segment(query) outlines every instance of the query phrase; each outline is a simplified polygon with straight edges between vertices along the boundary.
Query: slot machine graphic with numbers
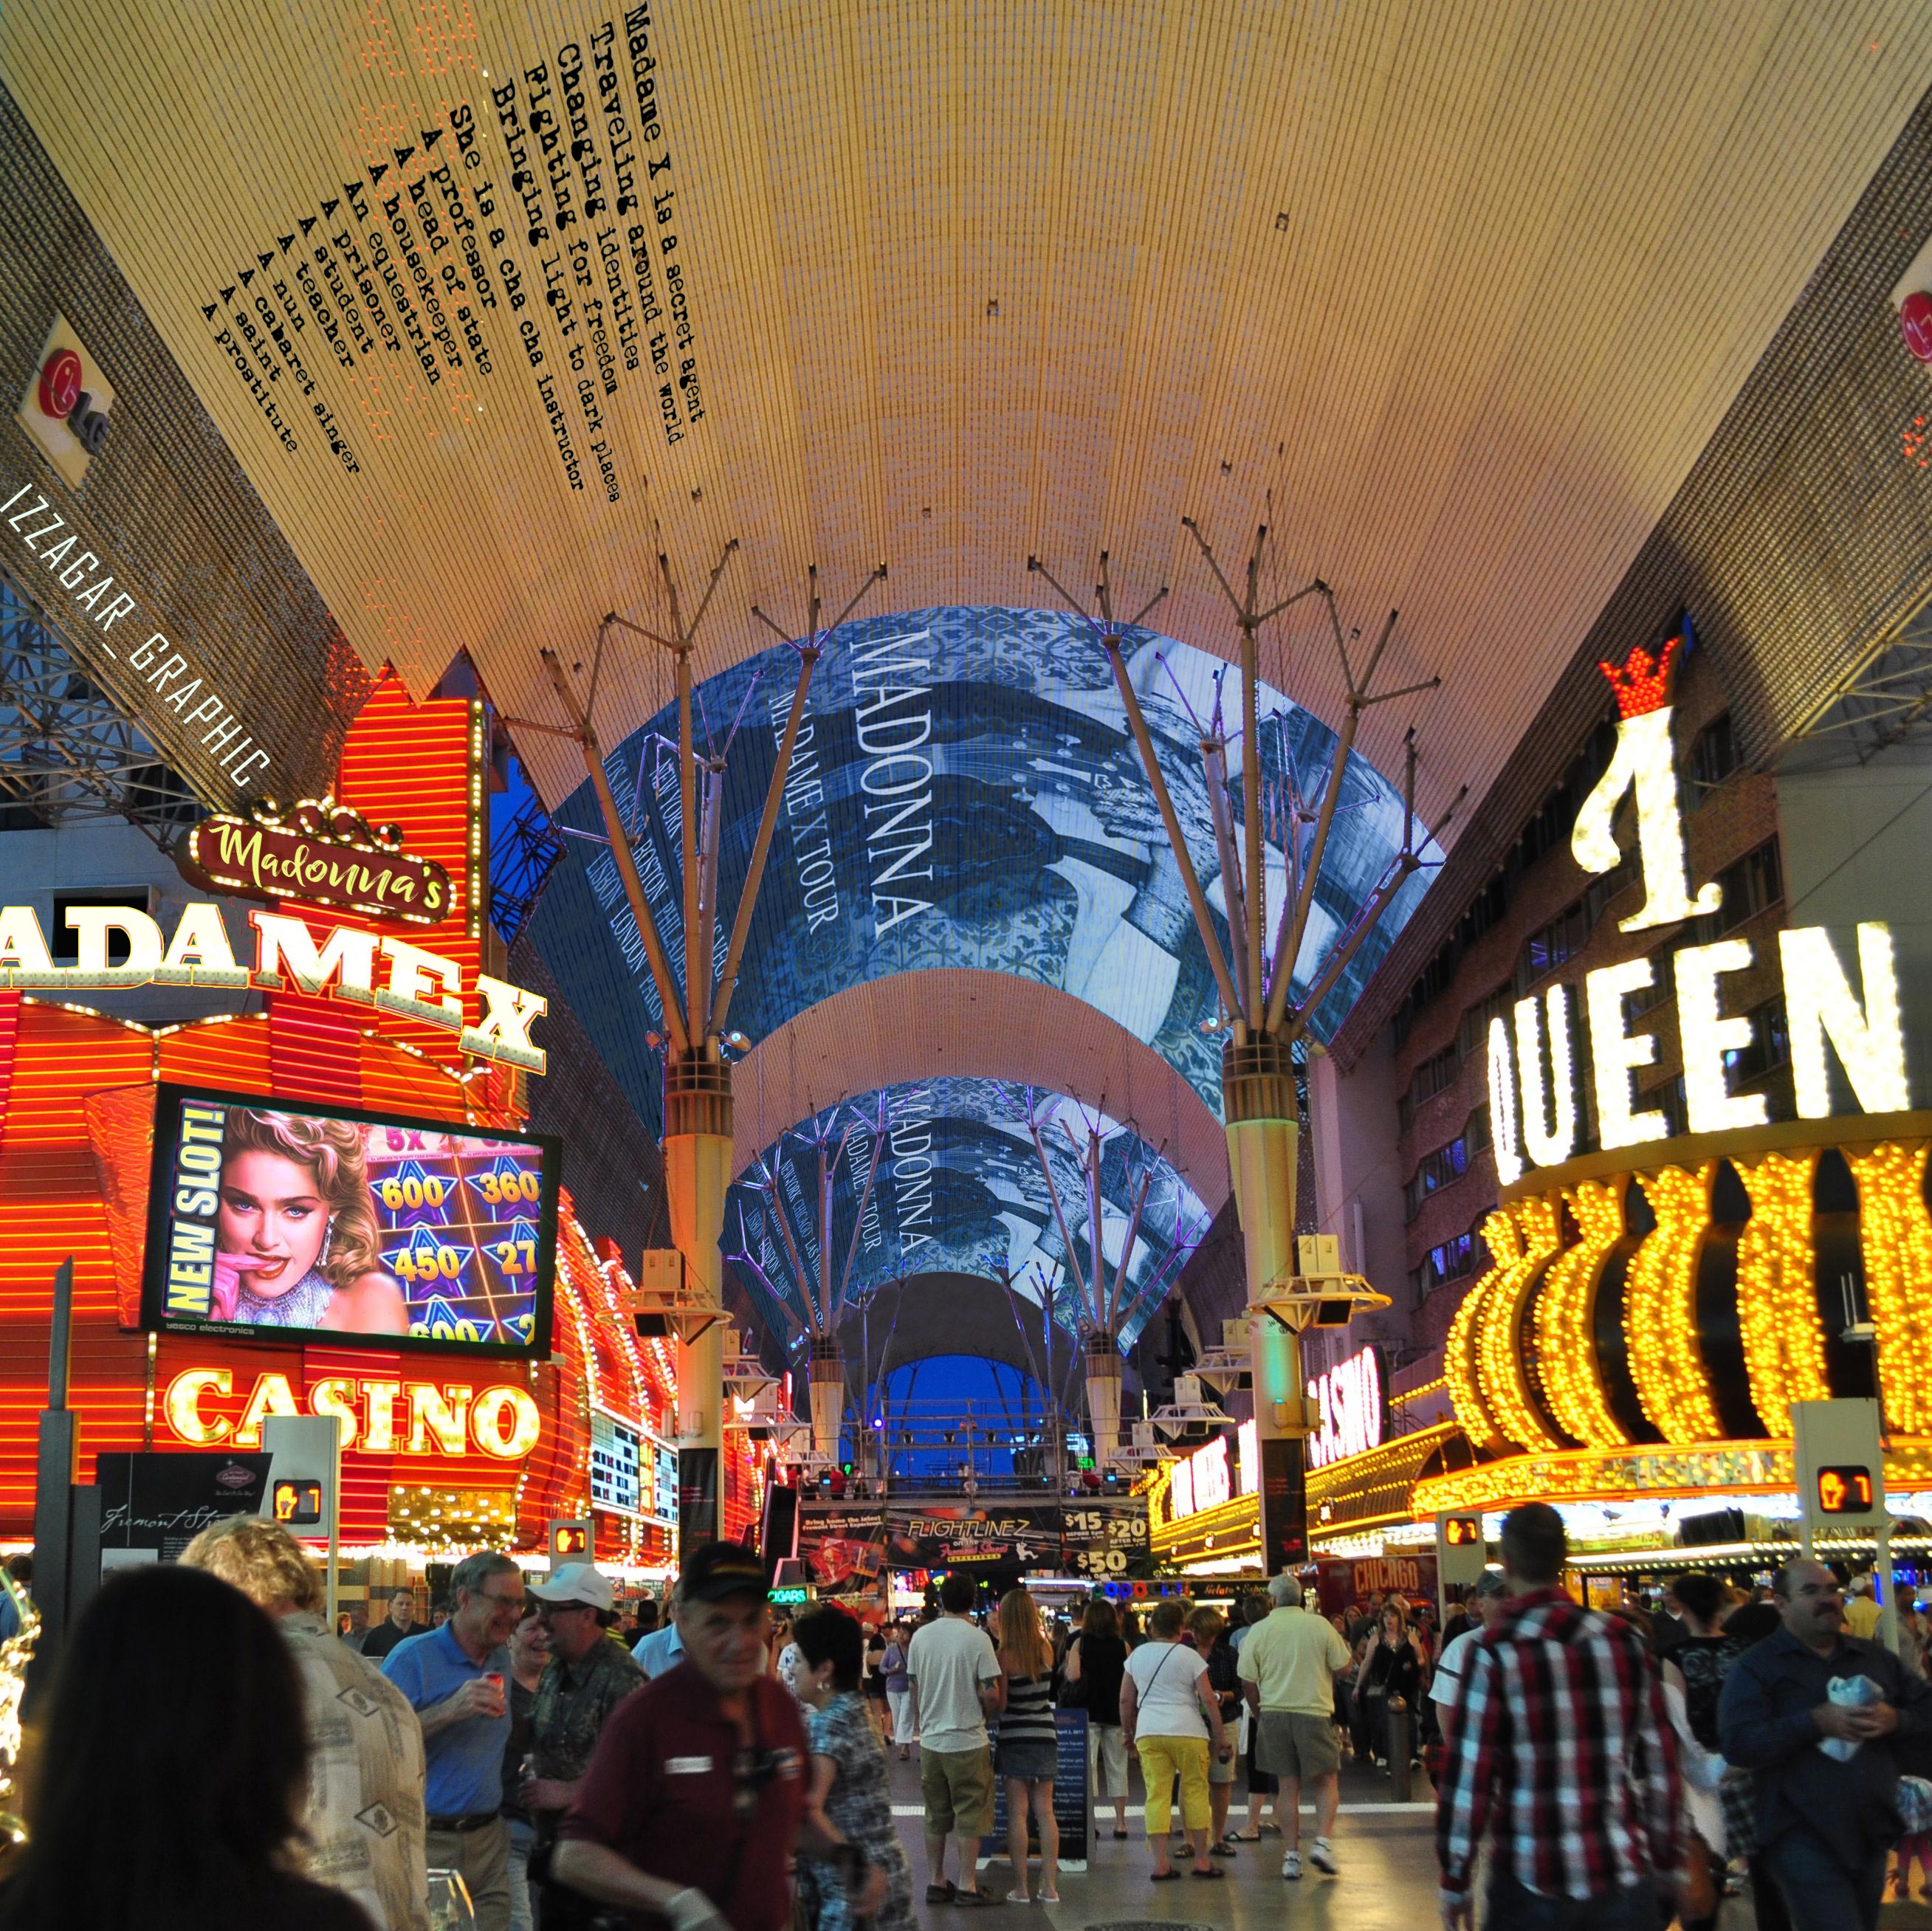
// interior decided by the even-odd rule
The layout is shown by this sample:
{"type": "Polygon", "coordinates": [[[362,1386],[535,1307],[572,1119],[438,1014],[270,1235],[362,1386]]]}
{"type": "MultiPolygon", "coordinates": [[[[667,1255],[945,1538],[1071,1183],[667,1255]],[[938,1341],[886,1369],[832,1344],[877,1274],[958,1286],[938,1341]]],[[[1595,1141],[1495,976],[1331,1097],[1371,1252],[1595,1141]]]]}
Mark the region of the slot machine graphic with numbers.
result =
{"type": "Polygon", "coordinates": [[[538,1148],[463,1135],[380,1129],[370,1134],[369,1184],[382,1234],[382,1261],[403,1289],[412,1334],[453,1342],[526,1342],[531,1336],[538,1280],[542,1173],[538,1148]]]}

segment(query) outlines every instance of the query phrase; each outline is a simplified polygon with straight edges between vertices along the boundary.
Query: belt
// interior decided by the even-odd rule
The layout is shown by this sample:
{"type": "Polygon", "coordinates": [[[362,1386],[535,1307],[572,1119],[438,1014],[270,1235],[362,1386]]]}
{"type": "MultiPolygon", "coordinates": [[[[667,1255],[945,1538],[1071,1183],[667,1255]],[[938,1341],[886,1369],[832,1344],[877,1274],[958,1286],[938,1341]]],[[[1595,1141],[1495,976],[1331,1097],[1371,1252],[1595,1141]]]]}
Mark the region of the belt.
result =
{"type": "Polygon", "coordinates": [[[466,1834],[482,1829],[498,1821],[501,1813],[494,1811],[456,1816],[430,1816],[426,1819],[427,1828],[431,1831],[466,1834]]]}

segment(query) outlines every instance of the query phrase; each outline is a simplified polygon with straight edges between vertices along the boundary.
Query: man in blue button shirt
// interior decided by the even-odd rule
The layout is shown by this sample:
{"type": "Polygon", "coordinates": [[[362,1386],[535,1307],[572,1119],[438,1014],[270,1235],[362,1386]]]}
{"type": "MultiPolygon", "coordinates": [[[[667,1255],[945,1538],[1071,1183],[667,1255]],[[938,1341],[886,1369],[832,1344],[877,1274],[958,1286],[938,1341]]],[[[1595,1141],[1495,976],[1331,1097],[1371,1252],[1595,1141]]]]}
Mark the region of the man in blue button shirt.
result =
{"type": "Polygon", "coordinates": [[[684,1660],[685,1647],[676,1620],[675,1599],[668,1594],[665,1623],[660,1627],[640,1638],[631,1652],[647,1678],[654,1678],[664,1675],[684,1660]]]}
{"type": "Polygon", "coordinates": [[[503,1759],[511,1730],[505,1685],[510,1669],[506,1642],[522,1615],[525,1591],[521,1572],[509,1556],[486,1551],[467,1558],[452,1573],[452,1615],[441,1627],[400,1642],[383,1661],[382,1669],[419,1714],[427,1755],[428,1865],[460,1872],[472,1902],[478,1931],[509,1931],[508,1827],[500,1814],[503,1759]]]}
{"type": "Polygon", "coordinates": [[[1834,1576],[1821,1564],[1803,1558],[1786,1563],[1774,1583],[1783,1628],[1742,1653],[1726,1678],[1720,1708],[1720,1741],[1726,1761],[1754,1772],[1760,1855],[1783,1896],[1796,1931],[1868,1931],[1877,1924],[1889,1847],[1900,1835],[1896,1744],[1932,1732],[1932,1684],[1906,1671],[1890,1650],[1845,1633],[1844,1603],[1834,1576]],[[1834,1701],[1833,1681],[1864,1678],[1867,1703],[1834,1701]]]}

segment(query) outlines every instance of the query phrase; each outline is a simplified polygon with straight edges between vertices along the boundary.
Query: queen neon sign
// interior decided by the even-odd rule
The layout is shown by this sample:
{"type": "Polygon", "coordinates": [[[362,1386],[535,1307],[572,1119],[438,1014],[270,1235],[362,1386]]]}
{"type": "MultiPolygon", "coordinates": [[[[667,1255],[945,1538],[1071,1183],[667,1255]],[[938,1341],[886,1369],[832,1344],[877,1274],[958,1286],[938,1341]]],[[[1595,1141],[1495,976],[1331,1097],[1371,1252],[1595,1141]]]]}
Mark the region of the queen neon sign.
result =
{"type": "MultiPolygon", "coordinates": [[[[1580,1030],[1570,988],[1556,985],[1490,1021],[1487,1070],[1498,1176],[1505,1186],[1520,1179],[1527,1167],[1560,1165],[1580,1150],[1575,1078],[1580,1040],[1586,1041],[1600,1146],[1608,1152],[1666,1138],[1670,1128],[1662,1111],[1637,1105],[1634,1076],[1658,1058],[1655,1035],[1630,1032],[1626,1001],[1658,985],[1653,961],[1640,957],[1585,975],[1580,1030]]],[[[1798,1116],[1827,1118],[1833,1111],[1827,1048],[1837,1058],[1858,1111],[1871,1114],[1906,1111],[1910,1104],[1895,962],[1888,927],[1874,921],[1856,926],[1855,976],[1826,927],[1784,929],[1778,942],[1798,1116]]],[[[1670,681],[1682,639],[1673,639],[1656,655],[1640,647],[1620,669],[1602,664],[1619,705],[1618,739],[1610,766],[1577,813],[1571,852],[1586,872],[1607,873],[1622,859],[1612,829],[1613,816],[1627,793],[1634,796],[1646,903],[1618,927],[1633,933],[1719,910],[1724,889],[1714,880],[1690,892],[1671,732],[1670,681]]],[[[1757,1126],[1769,1120],[1764,1096],[1730,1091],[1725,1057],[1750,1045],[1750,1021],[1723,1015],[1723,982],[1756,962],[1753,943],[1741,937],[1678,949],[1668,961],[1676,1001],[1688,1132],[1700,1135],[1757,1126]]]]}

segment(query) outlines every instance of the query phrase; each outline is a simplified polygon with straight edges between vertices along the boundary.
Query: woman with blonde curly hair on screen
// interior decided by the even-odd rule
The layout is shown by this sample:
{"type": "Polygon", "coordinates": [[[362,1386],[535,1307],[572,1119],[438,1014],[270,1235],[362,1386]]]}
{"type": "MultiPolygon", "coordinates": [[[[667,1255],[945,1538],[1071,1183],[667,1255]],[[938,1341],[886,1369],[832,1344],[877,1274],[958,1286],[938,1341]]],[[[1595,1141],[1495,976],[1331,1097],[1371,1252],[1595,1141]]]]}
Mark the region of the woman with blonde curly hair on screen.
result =
{"type": "Polygon", "coordinates": [[[212,1308],[214,1319],[257,1326],[329,1330],[364,1333],[406,1333],[410,1320],[402,1288],[380,1265],[380,1234],[370,1198],[362,1129],[352,1122],[231,1106],[224,1120],[212,1308]]]}

